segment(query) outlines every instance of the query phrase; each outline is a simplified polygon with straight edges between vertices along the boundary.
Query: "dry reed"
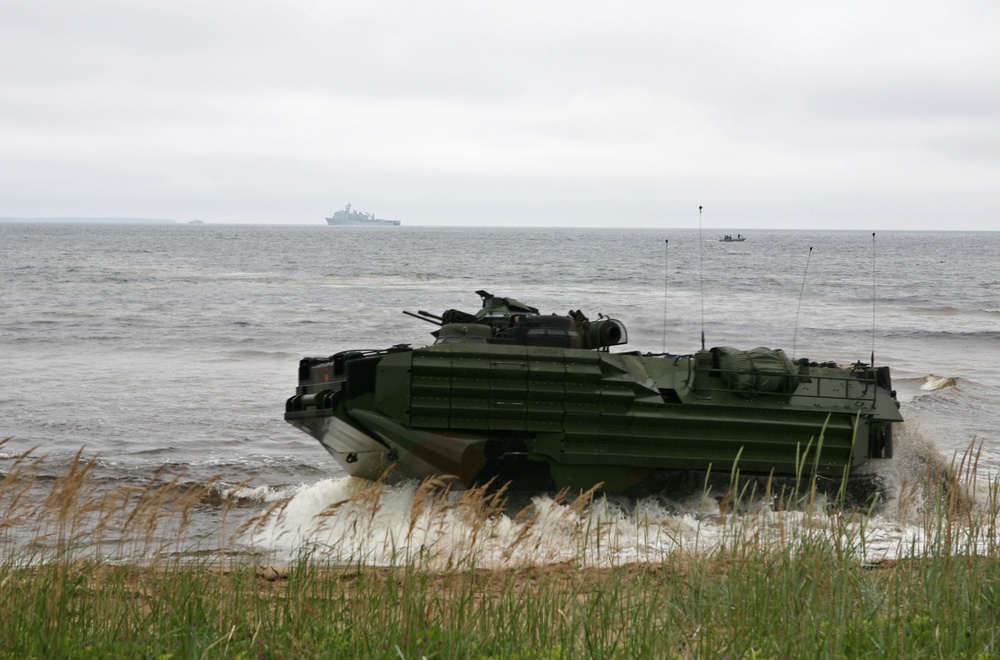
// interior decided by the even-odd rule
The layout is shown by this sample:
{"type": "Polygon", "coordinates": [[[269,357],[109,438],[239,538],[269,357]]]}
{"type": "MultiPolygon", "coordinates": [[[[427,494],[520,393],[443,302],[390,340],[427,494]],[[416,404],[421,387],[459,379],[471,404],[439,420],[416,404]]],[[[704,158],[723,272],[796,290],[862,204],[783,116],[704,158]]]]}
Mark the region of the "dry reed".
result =
{"type": "MultiPolygon", "coordinates": [[[[206,502],[218,499],[211,486],[185,484],[180,477],[151,476],[145,486],[109,488],[95,480],[95,461],[78,452],[62,475],[46,476],[43,458],[30,451],[8,462],[0,480],[0,524],[4,552],[0,567],[0,597],[7,626],[0,634],[0,655],[62,657],[142,655],[148,657],[393,657],[748,656],[958,655],[968,657],[1000,651],[996,633],[984,623],[1000,615],[999,485],[977,481],[982,445],[971,446],[948,470],[931,470],[920,482],[903,483],[901,498],[923,498],[922,504],[901,503],[919,512],[922,541],[879,561],[869,557],[876,520],[866,512],[831,511],[813,487],[801,495],[737,479],[712,511],[686,514],[695,526],[671,528],[648,507],[625,508],[592,492],[536,499],[513,511],[504,489],[480,488],[454,493],[443,480],[430,480],[412,489],[399,513],[400,488],[380,481],[322,509],[311,522],[310,533],[325,542],[309,544],[286,565],[260,566],[270,558],[228,552],[238,541],[221,542],[212,556],[185,553],[186,532],[206,502]],[[660,548],[647,556],[622,554],[622,547],[660,548]],[[369,539],[389,521],[397,524],[379,538],[369,539]],[[387,558],[384,568],[370,563],[387,558]]],[[[293,500],[282,500],[236,531],[237,536],[253,535],[287,516],[293,500]]]]}

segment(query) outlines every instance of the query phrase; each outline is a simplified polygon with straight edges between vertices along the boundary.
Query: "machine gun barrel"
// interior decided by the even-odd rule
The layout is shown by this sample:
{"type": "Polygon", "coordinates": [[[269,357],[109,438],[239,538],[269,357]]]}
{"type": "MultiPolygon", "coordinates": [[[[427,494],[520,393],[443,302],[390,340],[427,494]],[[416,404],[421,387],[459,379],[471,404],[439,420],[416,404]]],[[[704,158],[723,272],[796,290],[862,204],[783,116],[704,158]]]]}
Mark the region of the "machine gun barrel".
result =
{"type": "Polygon", "coordinates": [[[440,326],[443,325],[441,318],[418,309],[418,313],[414,313],[403,309],[403,313],[432,324],[440,326]]]}

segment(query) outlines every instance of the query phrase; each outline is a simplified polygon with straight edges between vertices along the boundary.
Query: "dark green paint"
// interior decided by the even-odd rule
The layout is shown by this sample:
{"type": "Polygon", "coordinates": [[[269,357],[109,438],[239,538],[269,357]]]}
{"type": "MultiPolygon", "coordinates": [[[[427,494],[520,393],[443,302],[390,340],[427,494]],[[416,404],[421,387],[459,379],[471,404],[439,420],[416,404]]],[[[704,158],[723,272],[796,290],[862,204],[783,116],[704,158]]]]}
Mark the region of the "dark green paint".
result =
{"type": "Polygon", "coordinates": [[[399,345],[383,351],[349,351],[325,358],[304,358],[296,395],[288,401],[285,419],[320,440],[350,473],[373,478],[389,467],[398,477],[451,475],[466,487],[493,477],[557,487],[586,488],[602,483],[607,491],[629,490],[660,471],[730,472],[737,458],[740,473],[798,477],[814,474],[837,478],[872,459],[891,456],[891,425],[901,420],[887,369],[859,363],[848,367],[799,360],[793,363],[780,351],[719,349],[680,356],[609,352],[609,346],[626,342],[624,325],[609,319],[591,322],[578,311],[566,316],[544,316],[525,304],[479,292],[485,304],[475,315],[449,310],[441,316],[415,315],[440,325],[436,344],[417,349],[399,345]]]}

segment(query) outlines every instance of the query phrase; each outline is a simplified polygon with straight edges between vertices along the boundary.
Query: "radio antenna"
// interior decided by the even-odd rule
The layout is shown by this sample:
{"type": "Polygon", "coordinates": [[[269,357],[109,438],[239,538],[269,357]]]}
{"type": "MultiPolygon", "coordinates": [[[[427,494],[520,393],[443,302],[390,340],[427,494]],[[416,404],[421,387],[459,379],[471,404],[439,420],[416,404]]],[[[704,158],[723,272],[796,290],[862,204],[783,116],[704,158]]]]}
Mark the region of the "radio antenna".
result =
{"type": "Polygon", "coordinates": [[[872,234],[872,337],[871,366],[874,370],[875,364],[875,357],[874,359],[875,347],[876,317],[876,268],[875,231],[872,234]]]}
{"type": "Polygon", "coordinates": [[[665,238],[664,275],[664,303],[663,326],[663,345],[662,352],[666,354],[667,319],[668,307],[668,287],[669,279],[668,256],[668,250],[669,240],[665,238]]]}
{"type": "Polygon", "coordinates": [[[701,349],[705,351],[705,333],[704,308],[705,304],[704,285],[703,253],[704,247],[704,241],[702,235],[702,211],[703,207],[699,204],[699,262],[701,298],[701,349]]]}
{"type": "Polygon", "coordinates": [[[794,360],[796,353],[797,331],[801,306],[807,274],[813,248],[811,245],[809,249],[806,266],[804,271],[796,315],[793,335],[792,350],[792,359],[794,360]]]}

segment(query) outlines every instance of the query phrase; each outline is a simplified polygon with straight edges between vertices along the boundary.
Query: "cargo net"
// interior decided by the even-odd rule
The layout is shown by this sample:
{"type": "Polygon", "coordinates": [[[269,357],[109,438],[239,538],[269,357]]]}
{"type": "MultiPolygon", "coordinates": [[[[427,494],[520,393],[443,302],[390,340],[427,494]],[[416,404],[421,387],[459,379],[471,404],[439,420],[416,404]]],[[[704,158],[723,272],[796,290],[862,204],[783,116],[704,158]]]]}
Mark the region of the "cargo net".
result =
{"type": "Polygon", "coordinates": [[[759,347],[747,351],[729,347],[717,347],[710,349],[713,356],[713,362],[717,367],[726,386],[731,390],[749,397],[764,393],[788,394],[794,392],[798,385],[797,368],[782,350],[759,347]]]}

